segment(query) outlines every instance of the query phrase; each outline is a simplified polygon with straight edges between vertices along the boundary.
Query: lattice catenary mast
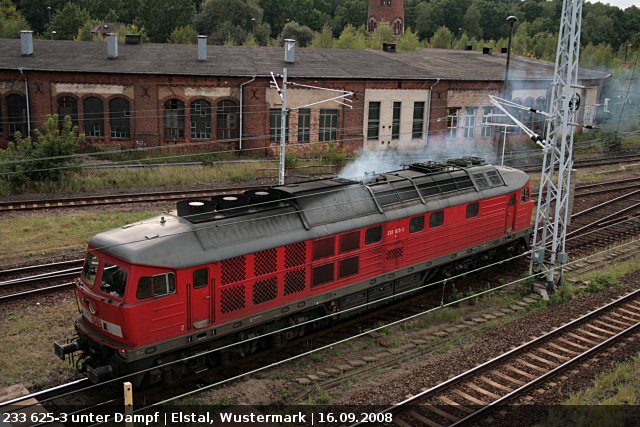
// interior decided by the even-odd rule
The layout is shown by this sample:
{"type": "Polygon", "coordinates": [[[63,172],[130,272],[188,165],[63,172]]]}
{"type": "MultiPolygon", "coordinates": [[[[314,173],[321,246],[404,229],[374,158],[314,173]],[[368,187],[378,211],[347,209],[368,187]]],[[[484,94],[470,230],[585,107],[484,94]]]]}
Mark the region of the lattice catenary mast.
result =
{"type": "Polygon", "coordinates": [[[577,84],[582,7],[583,0],[564,0],[562,10],[553,83],[550,100],[550,110],[551,118],[547,121],[546,139],[537,141],[543,148],[544,155],[534,227],[534,234],[530,270],[546,271],[547,290],[553,291],[555,282],[562,283],[563,267],[568,258],[565,247],[570,202],[569,194],[573,156],[573,136],[576,123],[575,116],[581,100],[575,91],[580,88],[577,84]]]}

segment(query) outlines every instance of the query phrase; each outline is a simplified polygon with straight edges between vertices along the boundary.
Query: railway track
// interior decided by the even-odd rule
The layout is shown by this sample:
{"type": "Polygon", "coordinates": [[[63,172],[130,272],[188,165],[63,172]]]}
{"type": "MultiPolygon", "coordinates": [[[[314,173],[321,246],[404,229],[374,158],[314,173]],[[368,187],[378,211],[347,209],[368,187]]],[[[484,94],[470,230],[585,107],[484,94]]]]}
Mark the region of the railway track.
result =
{"type": "Polygon", "coordinates": [[[636,290],[612,302],[533,340],[444,382],[408,398],[380,413],[394,412],[394,424],[403,427],[422,425],[433,427],[461,425],[476,420],[492,410],[540,385],[559,373],[593,355],[602,353],[611,345],[636,332],[640,323],[640,290],[636,290]]]}
{"type": "MultiPolygon", "coordinates": [[[[191,198],[210,197],[215,195],[245,191],[262,187],[248,186],[236,186],[214,189],[135,193],[76,197],[36,200],[38,199],[18,201],[0,201],[0,212],[9,212],[48,209],[77,208],[109,205],[183,200],[191,198]]],[[[624,163],[640,162],[640,154],[631,154],[616,157],[582,160],[574,162],[574,168],[583,168],[602,165],[624,163]]],[[[618,186],[614,189],[621,189],[620,185],[623,181],[629,184],[624,188],[637,188],[640,184],[637,179],[629,179],[600,184],[593,184],[577,187],[577,196],[596,194],[607,192],[609,185],[618,186]],[[589,187],[592,191],[580,191],[589,187]]],[[[518,167],[527,172],[536,172],[540,170],[541,165],[518,167]]]]}
{"type": "Polygon", "coordinates": [[[70,279],[78,277],[84,259],[69,260],[44,264],[19,267],[4,270],[0,270],[0,303],[10,300],[33,295],[58,289],[62,289],[70,287],[73,283],[70,279]]]}
{"type": "Polygon", "coordinates": [[[206,190],[196,190],[174,191],[118,194],[95,196],[37,200],[13,201],[6,201],[0,202],[0,212],[8,212],[58,208],[73,208],[134,203],[144,203],[164,201],[177,201],[191,198],[210,197],[216,195],[240,192],[262,187],[240,186],[235,186],[206,190]]]}
{"type": "MultiPolygon", "coordinates": [[[[573,169],[578,169],[616,164],[633,163],[640,162],[640,154],[626,154],[628,155],[605,157],[607,158],[600,158],[576,160],[573,165],[573,169]]],[[[517,166],[518,169],[527,172],[538,172],[542,169],[542,164],[537,164],[535,165],[517,166]]]]}
{"type": "MultiPolygon", "coordinates": [[[[640,219],[638,215],[640,208],[640,190],[633,190],[611,200],[596,205],[572,215],[572,221],[568,237],[577,237],[568,244],[568,249],[584,248],[583,252],[594,247],[602,246],[602,242],[611,243],[633,237],[640,232],[640,219]],[[619,226],[613,231],[609,229],[591,232],[595,229],[620,222],[619,226]]],[[[10,275],[9,279],[0,280],[0,303],[8,300],[24,297],[71,286],[73,282],[68,280],[61,283],[61,279],[76,278],[81,271],[82,259],[76,259],[62,262],[0,270],[0,279],[10,275]],[[38,272],[28,277],[23,274],[38,272]]],[[[626,179],[586,185],[577,187],[577,195],[582,191],[587,191],[589,195],[605,192],[619,192],[625,189],[639,187],[640,183],[633,179],[626,179]]]]}

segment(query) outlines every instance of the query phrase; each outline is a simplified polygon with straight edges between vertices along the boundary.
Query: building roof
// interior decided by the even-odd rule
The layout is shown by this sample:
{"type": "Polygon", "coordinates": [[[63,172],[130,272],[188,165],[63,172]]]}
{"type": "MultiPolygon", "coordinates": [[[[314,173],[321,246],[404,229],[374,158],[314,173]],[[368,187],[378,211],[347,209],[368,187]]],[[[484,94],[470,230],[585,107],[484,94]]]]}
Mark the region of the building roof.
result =
{"type": "MultiPolygon", "coordinates": [[[[0,39],[0,70],[32,70],[62,72],[146,74],[220,76],[267,76],[272,72],[279,72],[285,64],[283,48],[240,46],[207,46],[207,59],[204,63],[197,60],[197,47],[193,45],[165,44],[142,44],[132,45],[122,44],[118,46],[119,56],[115,59],[108,59],[106,43],[51,40],[34,40],[34,53],[30,56],[21,56],[19,39],[0,39]]],[[[361,79],[430,80],[438,78],[449,80],[503,81],[506,59],[506,54],[487,55],[477,51],[438,49],[423,49],[413,52],[388,52],[369,50],[298,48],[295,53],[295,64],[287,64],[289,77],[323,79],[361,79]]],[[[522,57],[512,56],[510,67],[510,80],[552,80],[554,63],[522,57]]],[[[608,73],[580,69],[580,79],[602,79],[608,77],[608,73]]]]}

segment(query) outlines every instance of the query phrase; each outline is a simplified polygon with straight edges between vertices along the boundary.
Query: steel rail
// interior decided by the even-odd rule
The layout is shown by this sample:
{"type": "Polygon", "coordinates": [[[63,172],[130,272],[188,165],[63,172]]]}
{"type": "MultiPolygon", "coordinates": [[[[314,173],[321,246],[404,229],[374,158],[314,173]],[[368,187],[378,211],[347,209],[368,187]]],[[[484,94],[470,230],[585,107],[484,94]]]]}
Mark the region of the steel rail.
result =
{"type": "MultiPolygon", "coordinates": [[[[640,295],[640,288],[580,317],[569,322],[562,326],[506,352],[475,367],[437,385],[414,395],[379,412],[381,414],[392,412],[397,412],[406,406],[445,390],[452,386],[472,377],[479,372],[483,372],[490,367],[506,361],[513,356],[519,354],[564,332],[587,320],[615,307],[623,302],[640,295]]],[[[544,379],[549,378],[551,372],[557,373],[557,368],[565,365],[578,357],[577,356],[564,363],[544,374],[544,379]]],[[[610,345],[611,339],[622,335],[618,333],[591,349],[600,349],[605,343],[610,345]]],[[[640,320],[633,325],[626,329],[627,333],[636,329],[640,324],[640,320]]],[[[458,425],[463,419],[459,419],[454,425],[458,425]]],[[[509,398],[513,398],[516,394],[510,393],[509,398]]],[[[354,423],[351,427],[363,424],[361,423],[354,423]]],[[[470,414],[463,420],[467,421],[469,417],[474,414],[470,414]]],[[[524,386],[514,391],[520,390],[520,394],[524,386]]],[[[505,396],[499,400],[503,402],[505,396]]]]}

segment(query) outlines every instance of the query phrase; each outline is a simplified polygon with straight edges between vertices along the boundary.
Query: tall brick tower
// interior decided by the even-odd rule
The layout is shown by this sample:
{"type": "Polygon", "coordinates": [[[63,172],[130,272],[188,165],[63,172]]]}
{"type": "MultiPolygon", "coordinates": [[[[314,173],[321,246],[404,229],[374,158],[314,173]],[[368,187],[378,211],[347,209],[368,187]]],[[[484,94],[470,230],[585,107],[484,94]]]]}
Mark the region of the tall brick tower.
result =
{"type": "Polygon", "coordinates": [[[378,23],[384,21],[389,23],[395,35],[400,35],[404,33],[404,18],[405,14],[404,7],[404,0],[369,0],[368,15],[367,27],[369,32],[375,31],[378,23]]]}

